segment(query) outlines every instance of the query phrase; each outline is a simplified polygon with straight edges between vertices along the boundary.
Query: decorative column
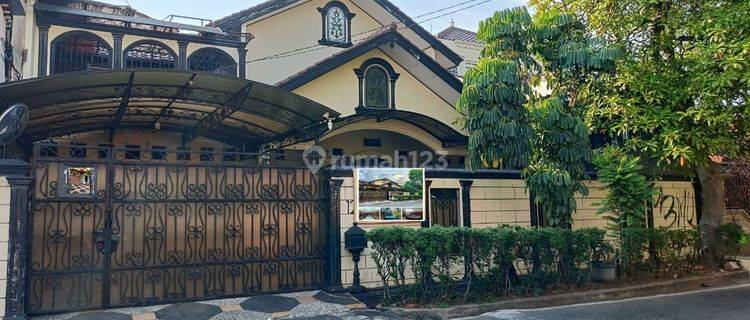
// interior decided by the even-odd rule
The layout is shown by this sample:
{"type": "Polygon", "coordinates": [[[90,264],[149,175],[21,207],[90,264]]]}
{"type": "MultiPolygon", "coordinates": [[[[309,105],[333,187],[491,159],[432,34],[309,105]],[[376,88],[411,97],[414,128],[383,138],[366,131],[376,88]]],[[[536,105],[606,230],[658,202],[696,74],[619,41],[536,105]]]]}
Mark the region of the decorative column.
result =
{"type": "Polygon", "coordinates": [[[390,105],[391,103],[391,109],[395,109],[396,107],[395,102],[396,104],[396,81],[399,77],[398,73],[397,75],[392,75],[390,79],[391,88],[390,93],[391,91],[390,99],[391,97],[390,105]]]}
{"type": "Polygon", "coordinates": [[[471,227],[471,213],[470,196],[470,192],[473,181],[471,180],[460,180],[462,203],[463,225],[465,227],[471,227]]]}
{"type": "Polygon", "coordinates": [[[344,290],[341,281],[341,243],[340,220],[340,197],[341,187],[343,183],[343,179],[337,179],[329,178],[328,195],[328,205],[329,211],[327,225],[328,225],[327,246],[327,256],[326,260],[327,268],[327,286],[326,290],[330,292],[340,292],[344,290]]]}
{"type": "Polygon", "coordinates": [[[357,109],[360,110],[364,108],[364,103],[363,99],[364,93],[363,88],[364,90],[364,73],[359,71],[355,71],[356,75],[358,79],[358,84],[359,88],[358,95],[358,105],[357,109]]]}
{"type": "Polygon", "coordinates": [[[47,76],[48,72],[47,68],[48,64],[48,46],[49,38],[48,40],[50,24],[38,24],[39,32],[39,52],[38,59],[39,57],[38,66],[38,73],[39,77],[47,76]]]}
{"type": "Polygon", "coordinates": [[[182,41],[178,41],[178,46],[179,50],[178,55],[178,69],[182,70],[186,70],[188,68],[187,63],[187,49],[189,42],[182,41]]]}
{"type": "MultiPolygon", "coordinates": [[[[0,214],[9,214],[8,233],[9,237],[7,271],[7,277],[4,319],[28,319],[25,314],[26,290],[27,257],[29,248],[29,206],[30,196],[29,192],[32,184],[32,179],[29,174],[30,165],[22,160],[10,159],[0,159],[0,175],[6,178],[10,187],[10,199],[9,212],[0,212],[0,214]]],[[[7,227],[0,223],[0,227],[7,227]]]]}
{"type": "Polygon", "coordinates": [[[244,48],[246,47],[240,47],[242,48],[238,48],[238,77],[243,79],[247,78],[246,72],[247,64],[247,49],[244,48]]]}
{"type": "Polygon", "coordinates": [[[421,226],[423,228],[427,228],[431,226],[431,204],[430,189],[432,181],[433,180],[425,180],[425,188],[426,192],[425,197],[426,197],[425,202],[425,218],[421,226]]]}
{"type": "Polygon", "coordinates": [[[122,46],[123,42],[124,34],[120,33],[111,33],[114,41],[113,52],[114,50],[113,57],[113,68],[117,69],[122,68],[122,64],[123,48],[122,46]]]}

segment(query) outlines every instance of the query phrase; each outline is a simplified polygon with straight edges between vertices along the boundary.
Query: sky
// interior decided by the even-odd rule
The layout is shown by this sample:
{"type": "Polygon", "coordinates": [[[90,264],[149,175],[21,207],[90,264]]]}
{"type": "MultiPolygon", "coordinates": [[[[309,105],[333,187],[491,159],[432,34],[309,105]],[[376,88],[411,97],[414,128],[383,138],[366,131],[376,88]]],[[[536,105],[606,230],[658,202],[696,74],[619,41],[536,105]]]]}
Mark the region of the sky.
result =
{"type": "MultiPolygon", "coordinates": [[[[214,20],[253,6],[266,0],[97,0],[99,1],[119,5],[129,5],[135,9],[157,19],[163,19],[172,14],[202,18],[214,20]]],[[[488,17],[497,10],[523,5],[527,1],[521,0],[476,0],[476,1],[415,20],[420,22],[447,13],[451,14],[422,23],[423,28],[435,34],[448,26],[452,18],[456,26],[466,29],[476,31],[479,21],[488,17]],[[479,5],[453,13],[449,13],[476,4],[479,5]]],[[[390,0],[403,11],[412,17],[418,16],[425,13],[444,8],[471,0],[390,0]]]]}

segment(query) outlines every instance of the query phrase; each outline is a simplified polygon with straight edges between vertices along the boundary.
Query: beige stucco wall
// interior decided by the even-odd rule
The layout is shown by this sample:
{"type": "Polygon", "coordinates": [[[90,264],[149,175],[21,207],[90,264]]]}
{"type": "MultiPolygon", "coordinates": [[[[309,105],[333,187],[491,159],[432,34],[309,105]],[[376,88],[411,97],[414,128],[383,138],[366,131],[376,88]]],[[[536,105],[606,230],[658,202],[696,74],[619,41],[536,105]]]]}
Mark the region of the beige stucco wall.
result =
{"type": "Polygon", "coordinates": [[[462,57],[464,61],[460,63],[457,69],[457,75],[461,77],[465,74],[469,67],[474,67],[479,59],[481,51],[484,46],[480,44],[470,42],[460,41],[453,41],[442,39],[440,39],[446,46],[455,52],[462,57]]]}
{"type": "Polygon", "coordinates": [[[4,177],[0,177],[0,304],[1,310],[5,310],[7,279],[7,270],[9,251],[9,228],[10,206],[11,188],[7,181],[4,177]]]}
{"type": "Polygon", "coordinates": [[[382,58],[392,65],[395,70],[400,76],[396,83],[396,108],[400,110],[409,111],[425,115],[440,121],[462,132],[462,127],[454,123],[460,115],[451,102],[446,101],[432,91],[409,72],[379,49],[373,50],[304,85],[293,92],[311,99],[337,111],[344,116],[354,114],[359,101],[359,96],[358,80],[353,70],[360,67],[365,61],[371,58],[382,58]]]}
{"type": "MultiPolygon", "coordinates": [[[[504,224],[530,226],[529,199],[525,196],[523,180],[473,179],[470,196],[472,211],[471,218],[473,227],[490,227],[504,224]]],[[[355,220],[354,193],[354,178],[344,178],[341,191],[341,201],[340,206],[341,222],[342,282],[345,287],[352,284],[354,267],[351,253],[346,250],[343,243],[344,233],[352,224],[355,220]]],[[[361,284],[369,288],[380,287],[381,283],[377,272],[377,268],[371,256],[372,250],[366,249],[362,254],[359,267],[360,271],[361,284]]],[[[459,211],[462,206],[462,197],[459,179],[427,179],[431,181],[430,189],[458,189],[459,211]]],[[[396,225],[405,227],[420,228],[421,222],[408,222],[393,224],[363,222],[358,225],[367,231],[379,227],[396,225]]],[[[462,219],[460,211],[458,219],[462,219]]]]}
{"type": "Polygon", "coordinates": [[[521,180],[475,179],[470,190],[472,227],[490,227],[503,224],[523,226],[530,226],[530,200],[525,188],[525,182],[521,180]]]}
{"type": "MultiPolygon", "coordinates": [[[[661,196],[654,199],[663,199],[660,203],[654,210],[654,227],[675,228],[691,227],[688,220],[692,218],[695,225],[696,218],[695,197],[695,191],[691,181],[658,181],[655,186],[661,191],[661,196]]],[[[579,195],[576,198],[578,209],[576,213],[573,217],[573,229],[589,227],[605,228],[608,222],[600,215],[595,214],[597,210],[595,203],[600,202],[606,195],[606,191],[602,189],[602,184],[598,181],[586,181],[585,184],[589,190],[589,195],[585,197],[579,195]]]]}
{"type": "MultiPolygon", "coordinates": [[[[289,6],[286,10],[249,23],[244,26],[244,31],[253,34],[255,38],[248,45],[248,78],[254,80],[269,84],[274,84],[344,49],[335,47],[323,46],[317,46],[321,36],[321,15],[317,8],[326,6],[329,0],[311,0],[295,6],[289,6]],[[268,60],[252,61],[259,59],[310,46],[316,46],[307,50],[301,50],[283,57],[268,60]]],[[[355,42],[372,33],[367,33],[357,37],[353,35],[382,27],[382,25],[365,12],[348,0],[340,0],[351,12],[356,14],[351,23],[352,42],[355,42]]]]}
{"type": "MultiPolygon", "coordinates": [[[[473,181],[470,193],[472,227],[491,227],[505,224],[530,227],[530,199],[523,180],[519,179],[468,179],[473,181]]],[[[340,215],[341,220],[342,283],[346,287],[352,284],[354,266],[351,253],[344,248],[344,232],[355,222],[354,178],[344,178],[341,192],[340,215]]],[[[596,210],[594,203],[601,200],[606,193],[601,188],[601,183],[597,181],[585,181],[591,192],[588,197],[577,196],[578,211],[574,216],[573,228],[594,227],[605,228],[607,221],[601,216],[595,214],[596,210]]],[[[694,191],[691,181],[662,181],[657,183],[664,195],[680,198],[684,213],[695,216],[694,191]]],[[[375,263],[370,256],[373,251],[366,249],[362,254],[360,264],[361,282],[365,287],[372,288],[381,286],[375,263]]],[[[458,189],[459,208],[461,208],[461,190],[459,181],[464,179],[427,179],[432,181],[430,188],[451,189],[458,189]]],[[[363,222],[358,225],[366,230],[386,226],[398,226],[420,228],[422,223],[417,222],[391,223],[387,224],[363,222]]],[[[655,227],[681,227],[676,225],[671,225],[671,219],[664,219],[664,214],[668,212],[670,206],[655,209],[655,227]]],[[[459,211],[460,220],[462,215],[459,211]]]]}

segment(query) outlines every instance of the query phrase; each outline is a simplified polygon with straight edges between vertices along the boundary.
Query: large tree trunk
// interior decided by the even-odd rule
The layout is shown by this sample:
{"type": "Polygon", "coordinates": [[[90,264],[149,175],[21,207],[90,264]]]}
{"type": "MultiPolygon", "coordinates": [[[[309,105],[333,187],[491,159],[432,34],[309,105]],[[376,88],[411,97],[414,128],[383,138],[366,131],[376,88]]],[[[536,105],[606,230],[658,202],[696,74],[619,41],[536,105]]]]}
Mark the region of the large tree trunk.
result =
{"type": "Polygon", "coordinates": [[[702,246],[704,263],[711,265],[716,266],[723,262],[723,250],[719,234],[719,229],[725,214],[725,198],[724,175],[725,170],[721,164],[711,161],[708,166],[697,171],[698,176],[701,186],[701,214],[700,227],[702,242],[702,246]]]}

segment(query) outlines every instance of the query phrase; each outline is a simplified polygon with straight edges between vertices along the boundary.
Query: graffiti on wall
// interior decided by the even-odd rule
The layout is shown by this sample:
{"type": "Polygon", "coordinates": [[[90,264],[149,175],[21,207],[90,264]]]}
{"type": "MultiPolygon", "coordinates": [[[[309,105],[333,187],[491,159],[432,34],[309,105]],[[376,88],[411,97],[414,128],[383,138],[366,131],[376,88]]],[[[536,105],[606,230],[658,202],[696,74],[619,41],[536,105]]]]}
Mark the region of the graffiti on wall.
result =
{"type": "Polygon", "coordinates": [[[651,215],[654,219],[654,227],[681,228],[690,228],[697,227],[698,223],[695,207],[695,197],[694,193],[688,190],[683,190],[681,194],[665,194],[662,187],[660,189],[659,196],[654,204],[651,215]]]}

